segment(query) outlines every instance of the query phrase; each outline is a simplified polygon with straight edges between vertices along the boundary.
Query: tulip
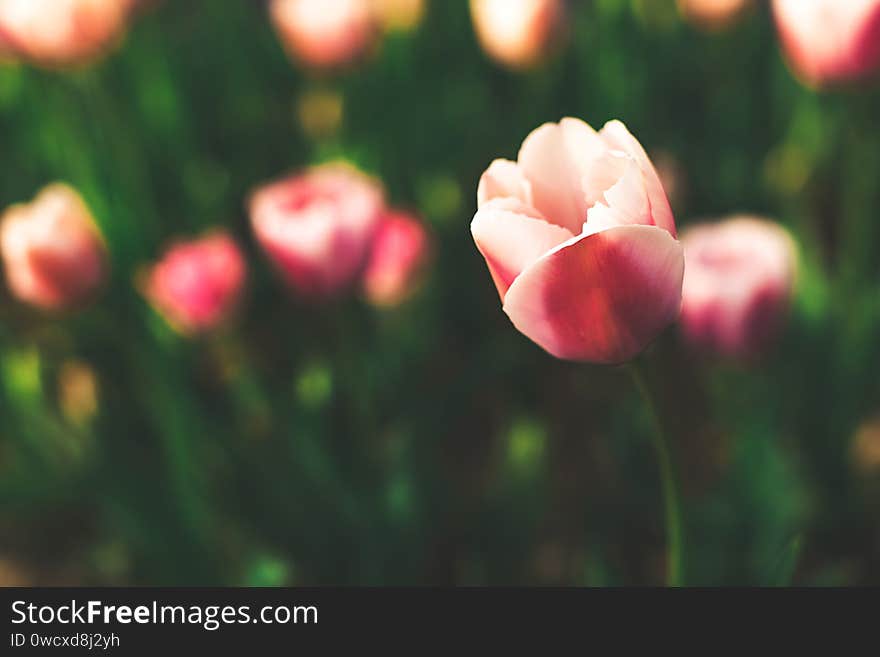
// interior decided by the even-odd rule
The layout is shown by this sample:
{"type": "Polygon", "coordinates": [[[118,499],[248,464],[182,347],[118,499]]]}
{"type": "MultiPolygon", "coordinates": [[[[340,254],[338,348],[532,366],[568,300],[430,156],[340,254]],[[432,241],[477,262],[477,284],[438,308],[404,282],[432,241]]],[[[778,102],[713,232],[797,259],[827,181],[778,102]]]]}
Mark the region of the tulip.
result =
{"type": "Polygon", "coordinates": [[[698,349],[737,359],[751,358],[761,353],[782,325],[792,297],[796,267],[796,251],[793,240],[783,228],[773,222],[750,217],[735,217],[719,223],[699,225],[686,230],[682,237],[687,265],[684,279],[681,326],[685,339],[698,349]]]}
{"type": "Polygon", "coordinates": [[[314,68],[334,68],[350,64],[364,55],[374,45],[378,32],[369,0],[272,0],[270,7],[271,18],[288,53],[295,59],[314,68]]]}
{"type": "Polygon", "coordinates": [[[352,167],[342,164],[326,164],[263,186],[252,195],[249,205],[251,222],[257,240],[285,279],[302,296],[317,298],[332,296],[350,285],[361,272],[365,262],[369,246],[384,209],[383,191],[378,183],[352,167]]]}
{"type": "Polygon", "coordinates": [[[658,175],[641,145],[618,120],[607,123],[599,133],[579,119],[566,118],[557,124],[546,124],[533,131],[522,144],[517,161],[495,160],[482,176],[478,190],[478,210],[470,227],[477,246],[484,257],[507,314],[517,329],[557,358],[600,363],[620,363],[631,359],[646,347],[661,330],[676,319],[679,311],[684,260],[681,246],[676,237],[674,219],[658,175]]]}
{"type": "Polygon", "coordinates": [[[373,11],[378,22],[385,31],[410,31],[417,27],[422,20],[425,10],[426,0],[371,0],[373,11]]]}
{"type": "Polygon", "coordinates": [[[565,13],[562,0],[471,0],[470,6],[473,23],[479,42],[486,53],[501,64],[515,69],[526,68],[534,65],[547,54],[562,29],[565,13]]]}
{"type": "Polygon", "coordinates": [[[14,295],[22,301],[47,310],[61,310],[77,305],[92,295],[104,280],[107,271],[106,252],[102,238],[89,210],[78,193],[67,185],[56,183],[43,189],[31,203],[15,205],[6,210],[0,222],[0,250],[4,262],[7,284],[14,295]]]}
{"type": "Polygon", "coordinates": [[[880,68],[880,0],[774,0],[772,6],[781,40],[789,62],[797,75],[810,85],[821,86],[830,83],[851,81],[868,75],[880,68]]]}
{"type": "Polygon", "coordinates": [[[76,425],[84,425],[96,415],[99,409],[98,380],[95,371],[87,362],[72,359],[66,361],[62,364],[58,373],[58,405],[63,415],[72,423],[76,425]]]}
{"type": "Polygon", "coordinates": [[[752,0],[678,0],[677,4],[680,12],[685,19],[704,30],[722,30],[733,24],[752,4],[752,0]]]}
{"type": "Polygon", "coordinates": [[[385,215],[380,223],[372,243],[370,255],[363,276],[363,286],[368,300],[376,306],[391,306],[399,304],[413,292],[418,282],[420,274],[428,255],[429,246],[427,233],[422,223],[405,213],[399,212],[390,212],[385,215]]]}
{"type": "Polygon", "coordinates": [[[857,430],[850,445],[850,455],[852,464],[860,475],[871,477],[880,474],[880,418],[874,417],[864,422],[857,430]]]}
{"type": "Polygon", "coordinates": [[[183,334],[195,334],[213,329],[227,319],[235,307],[241,294],[246,275],[246,264],[238,246],[226,232],[216,232],[195,240],[179,242],[171,247],[156,264],[151,267],[144,283],[144,294],[173,327],[183,334]]]}
{"type": "Polygon", "coordinates": [[[133,0],[0,0],[0,54],[5,49],[8,54],[36,64],[48,66],[62,66],[75,65],[94,59],[120,39],[134,5],[133,0]]]}
{"type": "Polygon", "coordinates": [[[296,108],[300,126],[304,134],[313,139],[329,138],[338,132],[343,122],[345,109],[343,96],[337,91],[325,89],[311,89],[304,92],[298,99],[296,108]]]}

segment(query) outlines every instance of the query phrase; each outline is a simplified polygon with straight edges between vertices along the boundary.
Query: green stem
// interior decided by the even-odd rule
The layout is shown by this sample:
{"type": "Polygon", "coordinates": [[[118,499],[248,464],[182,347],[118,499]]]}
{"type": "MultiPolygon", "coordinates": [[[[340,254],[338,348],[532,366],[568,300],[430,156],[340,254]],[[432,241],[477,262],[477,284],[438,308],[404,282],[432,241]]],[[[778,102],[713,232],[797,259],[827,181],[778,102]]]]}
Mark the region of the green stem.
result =
{"type": "Polygon", "coordinates": [[[681,505],[678,482],[669,444],[654,397],[639,364],[634,361],[628,368],[649,412],[653,426],[652,443],[655,450],[662,484],[664,503],[667,546],[667,567],[666,580],[667,586],[678,587],[683,585],[683,537],[681,505]]]}

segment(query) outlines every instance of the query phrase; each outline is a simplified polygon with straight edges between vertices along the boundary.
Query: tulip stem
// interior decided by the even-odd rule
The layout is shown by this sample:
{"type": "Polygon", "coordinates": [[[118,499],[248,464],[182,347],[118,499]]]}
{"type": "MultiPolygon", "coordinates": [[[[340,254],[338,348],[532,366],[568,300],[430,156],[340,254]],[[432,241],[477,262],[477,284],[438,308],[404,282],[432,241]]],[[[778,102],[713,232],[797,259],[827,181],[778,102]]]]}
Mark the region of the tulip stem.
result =
{"type": "Polygon", "coordinates": [[[649,412],[653,426],[652,443],[655,450],[660,474],[664,501],[667,548],[666,585],[672,587],[683,586],[683,533],[680,494],[675,467],[667,436],[654,397],[639,363],[633,362],[628,368],[649,412]]]}

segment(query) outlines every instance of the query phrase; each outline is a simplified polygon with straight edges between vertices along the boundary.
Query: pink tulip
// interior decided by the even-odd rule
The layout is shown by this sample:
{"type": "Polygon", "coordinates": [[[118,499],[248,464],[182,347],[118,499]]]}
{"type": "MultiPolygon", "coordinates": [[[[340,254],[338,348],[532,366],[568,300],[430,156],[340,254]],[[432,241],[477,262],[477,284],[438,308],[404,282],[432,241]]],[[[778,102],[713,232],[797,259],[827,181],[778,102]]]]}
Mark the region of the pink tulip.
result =
{"type": "Polygon", "coordinates": [[[619,121],[611,121],[598,133],[580,119],[565,118],[558,124],[546,124],[533,131],[523,143],[516,162],[496,159],[482,176],[478,190],[478,210],[470,227],[477,246],[485,258],[506,312],[516,328],[551,354],[564,359],[602,363],[620,363],[635,357],[661,330],[677,318],[680,306],[683,265],[682,247],[675,237],[674,219],[659,178],[641,145],[619,121]]]}
{"type": "Polygon", "coordinates": [[[727,28],[739,18],[752,4],[754,0],[678,0],[679,11],[686,20],[705,30],[721,30],[727,28]]]}
{"type": "Polygon", "coordinates": [[[563,3],[559,0],[470,0],[472,19],[478,40],[486,53],[501,64],[513,68],[526,68],[535,64],[546,55],[561,31],[565,15],[563,3]]]}
{"type": "Polygon", "coordinates": [[[290,285],[302,295],[315,298],[331,296],[351,284],[363,268],[370,243],[383,211],[383,191],[378,183],[350,166],[342,164],[327,164],[264,186],[254,193],[250,201],[250,216],[256,238],[290,285]]]}
{"type": "Polygon", "coordinates": [[[246,263],[237,245],[226,232],[216,232],[195,240],[180,242],[172,246],[150,270],[145,281],[144,294],[171,325],[182,333],[193,334],[213,329],[229,317],[240,297],[246,275],[246,263]]]}
{"type": "Polygon", "coordinates": [[[880,0],[773,0],[773,9],[780,36],[789,61],[796,74],[809,84],[819,86],[829,83],[851,81],[868,75],[880,67],[880,0]]]}
{"type": "Polygon", "coordinates": [[[429,251],[428,235],[422,223],[404,212],[390,212],[383,217],[372,243],[370,255],[363,277],[363,284],[366,295],[370,302],[378,306],[392,306],[401,303],[415,288],[429,251]]]}
{"type": "Polygon", "coordinates": [[[272,0],[270,7],[271,17],[285,47],[290,55],[305,64],[317,68],[332,68],[350,64],[367,53],[375,43],[378,32],[369,0],[272,0]]]}
{"type": "Polygon", "coordinates": [[[4,213],[0,227],[0,251],[4,260],[7,283],[13,294],[23,301],[48,310],[61,310],[77,305],[92,295],[104,280],[107,271],[106,252],[100,233],[88,209],[77,192],[67,185],[56,183],[43,189],[31,203],[12,206],[4,213]]]}
{"type": "Polygon", "coordinates": [[[688,229],[682,236],[686,259],[681,320],[681,327],[686,340],[700,349],[735,358],[749,358],[760,353],[779,329],[788,309],[795,279],[796,251],[792,239],[784,229],[773,222],[749,217],[737,217],[715,224],[705,224],[688,229]]]}
{"type": "Polygon", "coordinates": [[[134,4],[131,0],[0,0],[0,52],[5,50],[11,55],[37,64],[49,66],[61,66],[78,64],[95,58],[120,39],[134,4]]]}

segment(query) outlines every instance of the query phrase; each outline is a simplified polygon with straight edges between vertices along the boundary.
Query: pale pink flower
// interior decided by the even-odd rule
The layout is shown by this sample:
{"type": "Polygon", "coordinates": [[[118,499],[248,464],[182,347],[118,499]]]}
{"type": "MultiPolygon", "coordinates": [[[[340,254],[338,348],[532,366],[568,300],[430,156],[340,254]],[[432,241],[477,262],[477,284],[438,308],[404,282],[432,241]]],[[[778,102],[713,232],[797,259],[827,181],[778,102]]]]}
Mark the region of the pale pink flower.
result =
{"type": "Polygon", "coordinates": [[[634,357],[679,315],[683,264],[681,244],[676,240],[674,219],[660,181],[642,146],[619,121],[608,122],[599,133],[579,119],[565,118],[557,124],[548,123],[533,131],[522,144],[517,161],[495,160],[481,178],[478,190],[478,210],[471,225],[473,237],[486,262],[508,315],[517,329],[553,355],[565,359],[603,363],[621,363],[634,357]]]}
{"type": "Polygon", "coordinates": [[[512,68],[524,68],[534,65],[548,54],[561,33],[565,16],[565,9],[561,0],[470,0],[470,7],[474,28],[478,39],[485,52],[499,63],[512,68]]]}
{"type": "Polygon", "coordinates": [[[351,284],[364,266],[372,238],[384,209],[383,189],[377,182],[346,164],[326,164],[263,186],[252,195],[249,206],[251,222],[257,240],[289,284],[304,297],[330,297],[351,284]]]}
{"type": "Polygon", "coordinates": [[[377,25],[370,4],[370,0],[271,0],[270,11],[272,20],[285,48],[292,57],[306,65],[316,68],[332,68],[348,65],[365,55],[373,46],[378,35],[377,25]]]}
{"type": "Polygon", "coordinates": [[[796,251],[793,240],[785,229],[773,222],[751,217],[735,217],[721,222],[690,227],[682,234],[686,263],[680,324],[685,338],[698,349],[734,358],[749,358],[761,353],[780,329],[788,311],[795,281],[796,265],[796,251]]]}
{"type": "Polygon", "coordinates": [[[3,215],[0,225],[0,249],[4,263],[7,284],[14,295],[23,301],[48,310],[65,309],[83,302],[99,288],[107,273],[106,250],[99,231],[89,210],[77,192],[66,184],[56,183],[45,187],[32,202],[11,206],[3,215]]]}
{"type": "Polygon", "coordinates": [[[778,29],[789,63],[799,77],[809,84],[820,86],[829,83],[851,81],[868,75],[880,68],[880,0],[773,0],[772,6],[778,29]]]}
{"type": "Polygon", "coordinates": [[[44,66],[64,66],[77,64],[91,60],[102,54],[121,39],[134,3],[130,0],[0,0],[0,54],[5,50],[11,56],[44,66]]]}

